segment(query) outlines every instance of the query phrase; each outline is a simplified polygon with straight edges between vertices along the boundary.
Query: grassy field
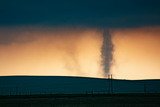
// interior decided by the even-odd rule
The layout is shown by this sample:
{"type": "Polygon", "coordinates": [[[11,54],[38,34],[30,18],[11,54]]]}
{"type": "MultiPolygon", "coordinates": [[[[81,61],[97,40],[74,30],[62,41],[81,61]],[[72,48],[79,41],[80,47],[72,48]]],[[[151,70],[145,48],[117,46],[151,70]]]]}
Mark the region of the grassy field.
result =
{"type": "Polygon", "coordinates": [[[0,96],[0,107],[160,107],[160,94],[55,94],[53,95],[27,95],[9,96],[0,96]]]}

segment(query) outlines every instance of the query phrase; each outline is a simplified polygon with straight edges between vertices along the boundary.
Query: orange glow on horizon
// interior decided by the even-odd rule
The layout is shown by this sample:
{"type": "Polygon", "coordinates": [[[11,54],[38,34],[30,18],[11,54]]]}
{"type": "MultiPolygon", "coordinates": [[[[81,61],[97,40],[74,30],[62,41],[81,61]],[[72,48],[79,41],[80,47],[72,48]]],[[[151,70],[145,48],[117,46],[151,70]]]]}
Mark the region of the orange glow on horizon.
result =
{"type": "MultiPolygon", "coordinates": [[[[101,62],[101,49],[103,37],[101,30],[92,28],[62,28],[58,29],[52,28],[29,28],[31,29],[23,28],[0,28],[0,74],[1,76],[10,75],[47,75],[52,76],[56,75],[63,76],[74,76],[93,77],[104,78],[103,74],[101,62]],[[4,35],[9,36],[9,38],[1,38],[4,35]]],[[[112,29],[111,33],[113,37],[114,51],[114,62],[111,68],[112,73],[114,78],[123,79],[160,79],[160,27],[144,27],[140,28],[134,28],[116,29],[112,29]]]]}

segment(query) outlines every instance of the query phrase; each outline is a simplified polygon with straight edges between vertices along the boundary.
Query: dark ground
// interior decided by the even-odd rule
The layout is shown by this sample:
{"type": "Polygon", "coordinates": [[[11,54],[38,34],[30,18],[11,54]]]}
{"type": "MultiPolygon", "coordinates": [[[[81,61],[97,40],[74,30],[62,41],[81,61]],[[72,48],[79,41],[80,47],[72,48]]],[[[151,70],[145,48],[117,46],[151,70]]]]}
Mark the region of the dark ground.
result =
{"type": "Polygon", "coordinates": [[[27,95],[9,96],[0,96],[0,107],[160,107],[160,94],[55,94],[53,95],[27,95]]]}

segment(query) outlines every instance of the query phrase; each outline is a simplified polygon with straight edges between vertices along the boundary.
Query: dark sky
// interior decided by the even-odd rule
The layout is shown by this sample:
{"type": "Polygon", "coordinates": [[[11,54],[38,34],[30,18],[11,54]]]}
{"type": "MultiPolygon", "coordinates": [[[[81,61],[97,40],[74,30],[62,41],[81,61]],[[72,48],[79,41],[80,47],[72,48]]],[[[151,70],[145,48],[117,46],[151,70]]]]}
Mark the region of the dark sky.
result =
{"type": "Polygon", "coordinates": [[[0,26],[12,26],[31,25],[64,26],[70,26],[74,25],[83,26],[115,27],[126,27],[143,26],[147,26],[160,25],[160,0],[0,0],[0,26]]]}

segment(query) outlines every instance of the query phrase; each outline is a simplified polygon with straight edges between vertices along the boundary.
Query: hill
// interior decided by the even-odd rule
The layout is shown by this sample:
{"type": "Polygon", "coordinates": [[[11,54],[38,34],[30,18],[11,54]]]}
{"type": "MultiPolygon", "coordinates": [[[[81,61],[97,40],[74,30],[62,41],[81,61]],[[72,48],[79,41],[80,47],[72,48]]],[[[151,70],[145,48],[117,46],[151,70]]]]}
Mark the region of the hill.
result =
{"type": "Polygon", "coordinates": [[[96,93],[143,93],[160,93],[160,80],[129,80],[103,79],[97,78],[77,77],[57,76],[1,76],[0,79],[0,95],[19,95],[38,94],[77,94],[96,93]]]}

